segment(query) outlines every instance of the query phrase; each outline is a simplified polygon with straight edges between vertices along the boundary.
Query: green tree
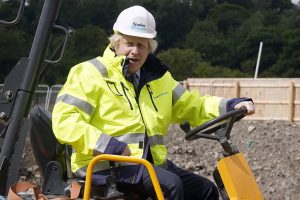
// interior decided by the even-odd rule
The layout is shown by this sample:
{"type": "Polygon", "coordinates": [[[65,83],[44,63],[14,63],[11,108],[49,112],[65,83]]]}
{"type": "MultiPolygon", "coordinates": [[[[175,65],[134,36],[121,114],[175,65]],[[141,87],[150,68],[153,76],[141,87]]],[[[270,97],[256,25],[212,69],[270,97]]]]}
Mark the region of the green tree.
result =
{"type": "Polygon", "coordinates": [[[200,62],[196,68],[195,68],[193,73],[194,73],[193,77],[202,78],[222,78],[239,77],[249,77],[249,74],[241,72],[238,70],[233,70],[226,67],[214,66],[212,66],[205,62],[201,63],[200,62]]]}
{"type": "Polygon", "coordinates": [[[265,10],[263,11],[270,10],[270,9],[277,10],[279,12],[286,10],[289,10],[293,6],[290,0],[252,0],[254,7],[255,10],[265,10]]]}
{"type": "Polygon", "coordinates": [[[14,28],[10,28],[0,27],[0,58],[1,64],[0,83],[4,82],[5,77],[15,65],[21,57],[27,57],[29,52],[29,37],[27,34],[20,30],[14,28]]]}
{"type": "Polygon", "coordinates": [[[199,52],[201,52],[201,55],[204,59],[209,60],[212,58],[214,49],[222,49],[217,46],[224,41],[224,39],[223,35],[219,33],[216,24],[211,21],[207,20],[203,20],[205,21],[200,21],[196,22],[192,30],[188,33],[185,44],[185,48],[192,48],[199,52]]]}
{"type": "Polygon", "coordinates": [[[219,4],[212,9],[211,9],[209,14],[207,18],[217,24],[218,30],[218,31],[224,34],[227,34],[233,31],[242,24],[244,20],[248,18],[249,16],[248,10],[238,5],[226,3],[222,3],[224,4],[219,4]]]}
{"type": "Polygon", "coordinates": [[[294,7],[294,9],[289,10],[282,13],[280,20],[278,24],[278,28],[282,29],[283,30],[291,29],[295,29],[300,27],[300,6],[298,7],[294,7]]]}
{"type": "MultiPolygon", "coordinates": [[[[49,67],[45,81],[51,85],[57,82],[62,83],[70,67],[79,62],[96,56],[104,49],[107,43],[106,37],[112,33],[112,26],[118,15],[123,9],[133,5],[142,5],[152,12],[156,18],[159,46],[158,52],[164,53],[177,48],[188,57],[201,56],[200,62],[191,63],[197,72],[187,72],[185,76],[210,74],[209,70],[204,70],[203,73],[198,73],[202,70],[196,70],[200,65],[212,71],[219,70],[218,74],[227,74],[226,66],[233,75],[235,70],[241,70],[246,74],[253,74],[257,57],[259,42],[264,42],[260,67],[260,76],[295,76],[299,73],[296,67],[298,52],[298,42],[296,33],[300,25],[300,7],[295,6],[288,0],[219,0],[215,1],[207,0],[161,0],[157,1],[149,0],[132,0],[128,1],[120,0],[101,1],[95,0],[63,0],[56,24],[73,27],[76,31],[75,35],[71,38],[61,63],[49,67]],[[185,53],[186,49],[193,52],[185,53]],[[280,65],[291,66],[286,68],[280,65]],[[290,51],[293,58],[289,56],[290,51]]],[[[0,75],[0,81],[3,82],[4,77],[20,58],[28,55],[44,1],[30,0],[30,6],[25,8],[24,15],[15,27],[0,27],[0,62],[1,66],[0,75]]],[[[0,5],[0,19],[12,20],[18,8],[19,1],[12,0],[0,5]]],[[[52,41],[49,49],[50,55],[54,45],[59,43],[60,36],[52,41]]],[[[171,63],[173,67],[177,63],[171,63]]]]}
{"type": "Polygon", "coordinates": [[[255,30],[249,33],[245,39],[238,47],[237,56],[241,65],[240,67],[242,72],[249,73],[253,73],[255,68],[253,64],[254,64],[257,58],[258,53],[259,45],[262,40],[263,46],[261,58],[260,63],[260,71],[262,72],[266,70],[274,64],[279,57],[283,47],[283,42],[280,30],[274,27],[270,27],[268,28],[263,28],[259,30],[255,30]],[[249,66],[250,63],[253,66],[249,66]]]}
{"type": "Polygon", "coordinates": [[[174,46],[180,47],[185,38],[186,35],[192,27],[193,21],[192,23],[193,18],[190,14],[192,7],[190,4],[190,1],[183,1],[165,0],[161,0],[159,6],[154,14],[156,17],[157,27],[159,42],[159,48],[162,49],[172,48],[174,46]]]}
{"type": "Polygon", "coordinates": [[[208,16],[206,20],[195,22],[193,29],[189,33],[187,37],[185,47],[191,47],[202,53],[203,58],[214,66],[222,66],[235,67],[238,65],[235,61],[236,52],[236,48],[233,37],[237,29],[242,25],[244,21],[248,19],[248,14],[245,8],[241,7],[242,6],[227,3],[223,3],[216,6],[210,10],[208,16]]]}
{"type": "Polygon", "coordinates": [[[253,8],[254,4],[253,4],[252,0],[217,0],[218,3],[224,3],[226,2],[231,4],[235,4],[246,8],[249,9],[253,8]]]}
{"type": "MultiPolygon", "coordinates": [[[[93,0],[64,0],[62,5],[61,12],[59,18],[62,23],[67,24],[75,29],[80,28],[89,24],[95,25],[99,26],[106,31],[111,31],[113,23],[117,16],[117,13],[123,8],[119,8],[120,2],[116,0],[105,1],[93,0]]],[[[123,2],[124,6],[126,6],[127,2],[123,2]]]]}
{"type": "Polygon", "coordinates": [[[244,77],[248,75],[243,73],[237,70],[233,70],[223,67],[214,67],[209,64],[203,60],[199,52],[192,49],[185,49],[173,48],[162,52],[158,54],[158,57],[168,64],[170,66],[170,70],[172,74],[176,80],[184,80],[188,78],[197,77],[234,77],[238,76],[239,77],[244,77]]]}
{"type": "Polygon", "coordinates": [[[299,37],[300,33],[300,29],[298,28],[299,29],[285,31],[284,36],[286,45],[285,43],[283,50],[283,51],[275,64],[262,75],[266,76],[270,76],[289,77],[299,77],[300,75],[300,67],[299,69],[300,62],[300,39],[299,37]]]}
{"type": "Polygon", "coordinates": [[[192,49],[184,49],[174,48],[164,51],[160,52],[157,56],[166,63],[170,66],[170,70],[175,78],[175,79],[179,80],[183,80],[189,77],[192,77],[194,68],[198,65],[198,63],[203,61],[200,54],[192,49]]]}

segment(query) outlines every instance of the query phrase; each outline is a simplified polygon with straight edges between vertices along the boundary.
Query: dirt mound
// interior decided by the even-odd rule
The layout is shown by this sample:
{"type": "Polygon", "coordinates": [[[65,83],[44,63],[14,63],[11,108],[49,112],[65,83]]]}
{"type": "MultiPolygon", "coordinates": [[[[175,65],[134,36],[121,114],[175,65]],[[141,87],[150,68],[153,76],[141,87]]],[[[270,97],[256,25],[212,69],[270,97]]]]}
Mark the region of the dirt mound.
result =
{"type": "MultiPolygon", "coordinates": [[[[300,200],[300,125],[284,121],[254,121],[242,120],[234,125],[231,139],[232,143],[237,145],[240,151],[243,152],[251,167],[265,199],[270,200],[300,200]]],[[[217,163],[217,161],[221,156],[222,149],[218,142],[202,139],[200,139],[190,142],[184,140],[184,132],[176,125],[170,127],[168,136],[166,140],[169,152],[169,159],[173,160],[178,166],[185,168],[194,172],[212,179],[212,173],[217,163]]],[[[23,155],[22,165],[20,172],[19,180],[26,180],[41,184],[41,178],[38,167],[35,163],[31,148],[27,145],[23,155]]]]}
{"type": "MultiPolygon", "coordinates": [[[[251,167],[258,183],[261,189],[265,199],[276,200],[300,200],[300,140],[299,125],[283,121],[249,121],[243,120],[235,125],[232,132],[231,139],[232,143],[237,145],[240,151],[243,152],[251,167]]],[[[184,133],[176,126],[170,127],[170,133],[168,137],[168,144],[174,144],[169,146],[169,152],[170,158],[180,166],[212,179],[212,173],[217,163],[217,161],[221,156],[222,149],[218,142],[201,139],[190,142],[182,140],[184,133]]]]}

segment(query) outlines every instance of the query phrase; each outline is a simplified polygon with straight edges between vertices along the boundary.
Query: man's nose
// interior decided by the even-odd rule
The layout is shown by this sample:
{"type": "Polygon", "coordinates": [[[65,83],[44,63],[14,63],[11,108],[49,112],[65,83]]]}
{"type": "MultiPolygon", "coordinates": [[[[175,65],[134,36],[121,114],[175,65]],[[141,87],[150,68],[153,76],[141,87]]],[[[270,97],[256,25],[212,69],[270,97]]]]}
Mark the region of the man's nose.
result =
{"type": "Polygon", "coordinates": [[[131,52],[134,54],[138,54],[139,52],[139,48],[137,46],[133,46],[131,52]]]}

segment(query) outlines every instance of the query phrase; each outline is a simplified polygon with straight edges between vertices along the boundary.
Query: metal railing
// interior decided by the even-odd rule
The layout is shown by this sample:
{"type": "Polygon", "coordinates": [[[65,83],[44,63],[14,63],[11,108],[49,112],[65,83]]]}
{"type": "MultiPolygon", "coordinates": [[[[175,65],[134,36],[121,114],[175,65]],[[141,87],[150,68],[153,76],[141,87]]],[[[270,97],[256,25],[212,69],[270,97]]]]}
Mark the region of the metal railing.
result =
{"type": "Polygon", "coordinates": [[[62,86],[63,85],[54,85],[50,87],[49,95],[47,99],[47,102],[45,108],[50,111],[52,111],[53,108],[56,100],[56,98],[62,86]]]}
{"type": "MultiPolygon", "coordinates": [[[[31,107],[32,107],[37,104],[41,105],[42,106],[47,109],[47,110],[52,111],[54,105],[56,100],[56,98],[62,86],[63,85],[52,85],[51,87],[47,85],[43,84],[39,85],[38,86],[34,95],[31,107]]],[[[0,94],[4,85],[5,84],[0,84],[0,94]]]]}

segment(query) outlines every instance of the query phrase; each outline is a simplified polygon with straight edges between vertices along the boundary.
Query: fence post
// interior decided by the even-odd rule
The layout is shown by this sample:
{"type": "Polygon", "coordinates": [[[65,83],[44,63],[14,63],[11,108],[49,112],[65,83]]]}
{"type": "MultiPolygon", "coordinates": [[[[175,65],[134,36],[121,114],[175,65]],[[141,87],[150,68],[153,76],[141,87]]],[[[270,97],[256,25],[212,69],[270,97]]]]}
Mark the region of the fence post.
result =
{"type": "Polygon", "coordinates": [[[289,86],[289,104],[288,108],[289,107],[288,115],[288,119],[291,123],[294,119],[294,108],[295,110],[294,106],[295,108],[294,104],[295,94],[295,89],[294,82],[292,81],[290,81],[289,86]]]}
{"type": "Polygon", "coordinates": [[[189,81],[185,80],[183,82],[184,89],[185,88],[188,90],[189,89],[188,82],[189,81]]]}
{"type": "Polygon", "coordinates": [[[240,86],[239,81],[237,81],[234,83],[235,97],[238,98],[240,97],[240,86]]]}

